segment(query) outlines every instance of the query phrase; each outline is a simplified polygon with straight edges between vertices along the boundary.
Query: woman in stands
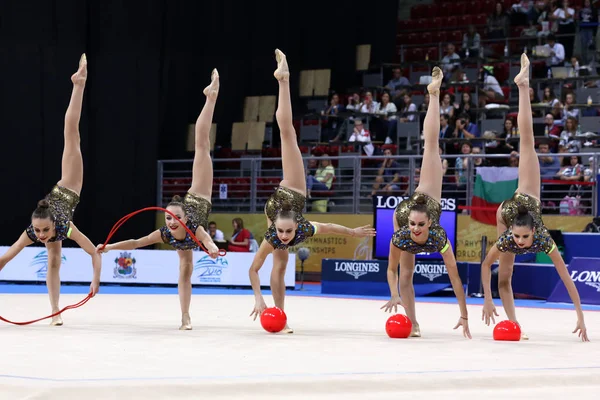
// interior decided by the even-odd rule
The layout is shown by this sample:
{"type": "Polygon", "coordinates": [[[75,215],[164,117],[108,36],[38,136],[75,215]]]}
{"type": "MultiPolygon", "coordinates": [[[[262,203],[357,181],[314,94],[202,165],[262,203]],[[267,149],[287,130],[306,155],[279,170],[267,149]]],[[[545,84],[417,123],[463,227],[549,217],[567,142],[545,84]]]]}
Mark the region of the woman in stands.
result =
{"type": "MultiPolygon", "coordinates": [[[[360,237],[375,236],[375,230],[367,226],[352,229],[335,224],[312,222],[307,221],[302,214],[306,200],[306,174],[301,154],[297,142],[297,137],[292,122],[292,114],[288,66],[285,55],[279,50],[275,51],[278,66],[274,74],[279,84],[279,96],[276,117],[280,129],[281,135],[283,178],[279,186],[267,201],[265,206],[268,228],[263,241],[255,256],[249,271],[250,280],[255,296],[255,306],[250,316],[254,315],[254,319],[262,313],[266,307],[260,288],[260,282],[258,273],[268,255],[273,252],[273,267],[270,283],[275,305],[284,310],[285,286],[284,277],[288,259],[288,248],[298,245],[316,234],[333,234],[360,237]]],[[[284,332],[294,333],[287,325],[284,332]]]]}
{"type": "MultiPolygon", "coordinates": [[[[211,201],[213,176],[212,161],[210,155],[210,143],[209,134],[219,89],[219,76],[216,68],[212,73],[210,85],[205,88],[203,92],[206,97],[206,102],[197,120],[195,128],[195,152],[192,175],[192,184],[184,198],[175,195],[166,208],[187,226],[203,244],[213,259],[218,257],[219,251],[208,232],[208,218],[211,208],[211,201]]],[[[106,252],[112,250],[131,250],[162,242],[170,245],[176,249],[180,260],[180,270],[178,288],[182,318],[180,330],[191,330],[192,326],[189,312],[192,292],[191,276],[193,271],[193,250],[198,247],[195,241],[179,223],[176,219],[169,214],[165,213],[165,226],[140,239],[124,241],[107,245],[103,250],[101,245],[96,246],[99,252],[106,252]]]]}
{"type": "Polygon", "coordinates": [[[415,254],[426,252],[440,252],[444,260],[454,291],[459,303],[461,315],[455,329],[462,326],[464,336],[471,339],[465,295],[452,248],[447,239],[446,233],[439,223],[441,212],[441,198],[443,171],[438,142],[440,127],[439,106],[440,86],[444,76],[440,68],[434,67],[432,74],[432,81],[427,88],[431,98],[424,122],[424,150],[419,183],[413,195],[401,202],[396,208],[393,222],[395,231],[391,240],[387,275],[392,298],[382,307],[386,312],[397,311],[398,305],[402,305],[413,325],[410,337],[421,337],[421,331],[416,317],[414,288],[412,283],[415,264],[415,254]],[[398,264],[400,264],[400,275],[398,278],[398,264]],[[400,283],[400,293],[398,289],[398,279],[400,283]]]}
{"type": "MultiPolygon", "coordinates": [[[[38,206],[32,214],[30,226],[23,232],[19,238],[0,259],[0,270],[24,248],[33,243],[41,243],[45,245],[48,255],[47,277],[46,281],[53,314],[59,311],[60,281],[59,273],[61,262],[62,241],[68,238],[75,241],[86,252],[92,256],[93,276],[90,288],[92,297],[98,292],[99,288],[101,268],[101,257],[96,253],[93,243],[76,227],[72,221],[73,214],[79,202],[83,181],[83,161],[80,146],[79,124],[87,75],[87,60],[84,53],[80,59],[77,72],[72,75],[73,88],[69,105],[65,115],[64,138],[64,145],[62,161],[62,177],[46,197],[38,202],[38,206]]],[[[58,315],[52,318],[51,325],[58,326],[63,325],[62,316],[58,315]]]]}
{"type": "MultiPolygon", "coordinates": [[[[482,279],[485,296],[482,319],[489,326],[490,319],[495,324],[494,315],[498,316],[492,299],[491,288],[491,266],[499,258],[498,288],[504,309],[509,319],[517,322],[511,282],[515,258],[515,254],[520,254],[544,252],[550,256],[562,281],[565,285],[577,312],[577,323],[573,333],[579,332],[582,341],[588,341],[584,318],[577,289],[555,244],[542,220],[540,198],[540,170],[538,158],[534,148],[534,138],[531,107],[529,92],[529,60],[524,53],[521,57],[521,70],[514,80],[519,90],[519,102],[518,125],[520,129],[520,147],[519,180],[518,188],[512,198],[502,203],[497,212],[497,229],[499,237],[482,264],[482,279]]],[[[522,339],[529,339],[523,332],[522,339]]]]}

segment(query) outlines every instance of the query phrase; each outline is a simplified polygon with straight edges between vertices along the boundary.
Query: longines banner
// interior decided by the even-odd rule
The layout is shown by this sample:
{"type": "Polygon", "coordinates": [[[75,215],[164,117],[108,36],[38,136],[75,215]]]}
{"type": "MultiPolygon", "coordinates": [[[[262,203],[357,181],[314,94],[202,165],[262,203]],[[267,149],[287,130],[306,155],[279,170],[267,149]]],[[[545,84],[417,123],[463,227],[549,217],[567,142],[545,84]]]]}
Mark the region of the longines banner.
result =
{"type": "MultiPolygon", "coordinates": [[[[101,279],[102,283],[177,284],[179,275],[179,258],[175,250],[138,250],[124,251],[114,250],[103,254],[101,279]]],[[[230,253],[213,261],[205,252],[194,251],[194,270],[192,276],[192,284],[216,286],[250,286],[248,271],[254,257],[253,253],[230,253]]],[[[27,247],[0,271],[0,281],[45,281],[48,267],[48,255],[45,247],[27,247]]],[[[92,277],[91,257],[79,248],[63,248],[62,253],[60,274],[62,282],[90,282],[92,277]]],[[[295,254],[290,254],[285,275],[285,287],[295,287],[295,254]]],[[[272,255],[269,255],[259,273],[261,284],[269,285],[272,268],[272,255]]],[[[0,247],[0,254],[4,254],[9,247],[0,247]]]]}

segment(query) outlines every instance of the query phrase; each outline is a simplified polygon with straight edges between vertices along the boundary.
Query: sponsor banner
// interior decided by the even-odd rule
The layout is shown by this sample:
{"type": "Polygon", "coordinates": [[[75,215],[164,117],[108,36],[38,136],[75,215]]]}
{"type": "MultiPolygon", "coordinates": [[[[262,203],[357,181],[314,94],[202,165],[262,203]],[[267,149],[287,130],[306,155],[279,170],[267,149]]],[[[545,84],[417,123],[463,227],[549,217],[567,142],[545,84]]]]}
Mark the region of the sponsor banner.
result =
{"type": "MultiPolygon", "coordinates": [[[[321,273],[321,261],[326,258],[361,260],[371,260],[373,251],[373,238],[356,238],[347,236],[318,234],[290,250],[294,254],[298,248],[304,247],[309,250],[310,255],[304,264],[304,271],[310,273],[321,273]]],[[[263,239],[267,226],[266,218],[264,213],[245,214],[241,213],[229,214],[215,213],[209,215],[209,221],[216,222],[217,228],[223,231],[225,237],[228,241],[233,233],[232,222],[233,218],[242,218],[245,228],[249,230],[260,245],[263,239]]],[[[360,215],[338,214],[312,214],[308,213],[303,215],[310,221],[339,224],[351,228],[367,225],[373,225],[373,218],[371,214],[360,215]]],[[[159,213],[157,217],[157,228],[164,225],[164,213],[159,213]]],[[[296,256],[296,270],[300,271],[300,260],[296,256]]],[[[169,249],[169,245],[158,245],[162,249],[169,249]]]]}
{"type": "MultiPolygon", "coordinates": [[[[583,258],[575,257],[569,265],[568,269],[571,277],[579,293],[582,304],[596,305],[600,305],[600,258],[583,258]]],[[[557,284],[547,301],[551,302],[572,303],[564,284],[561,279],[557,284]]]]}
{"type": "MultiPolygon", "coordinates": [[[[368,261],[358,260],[324,259],[322,267],[322,293],[334,294],[373,295],[389,296],[390,292],[387,280],[387,274],[388,262],[384,260],[374,260],[368,261]]],[[[451,286],[449,277],[444,262],[428,261],[416,261],[413,279],[416,295],[420,296],[433,293],[451,286]]],[[[467,285],[467,264],[459,265],[459,272],[464,285],[467,285]]]]}
{"type": "MultiPolygon", "coordinates": [[[[473,220],[469,215],[457,215],[456,255],[457,261],[466,262],[481,262],[481,242],[483,236],[487,236],[488,240],[487,251],[494,245],[497,238],[496,226],[489,225],[473,220]]],[[[557,229],[566,232],[582,232],[585,227],[590,221],[590,217],[582,216],[568,216],[544,215],[544,222],[547,228],[552,230],[557,229]]],[[[566,246],[568,249],[568,242],[566,246]]]]}
{"type": "MultiPolygon", "coordinates": [[[[154,284],[177,284],[179,276],[179,258],[175,250],[138,250],[124,251],[114,250],[103,254],[101,279],[101,283],[154,284]]],[[[205,252],[193,252],[193,264],[192,285],[250,286],[248,271],[254,257],[254,253],[230,253],[213,261],[205,252]]],[[[45,281],[48,267],[48,253],[44,247],[30,247],[22,250],[0,273],[0,281],[45,281]]],[[[63,248],[62,253],[60,274],[62,282],[90,282],[92,277],[91,257],[80,248],[63,248]]],[[[293,287],[295,283],[295,254],[290,254],[285,275],[285,287],[293,287]]],[[[273,264],[270,254],[258,274],[263,285],[269,285],[273,264]]],[[[0,254],[5,253],[9,247],[0,247],[0,254]]]]}

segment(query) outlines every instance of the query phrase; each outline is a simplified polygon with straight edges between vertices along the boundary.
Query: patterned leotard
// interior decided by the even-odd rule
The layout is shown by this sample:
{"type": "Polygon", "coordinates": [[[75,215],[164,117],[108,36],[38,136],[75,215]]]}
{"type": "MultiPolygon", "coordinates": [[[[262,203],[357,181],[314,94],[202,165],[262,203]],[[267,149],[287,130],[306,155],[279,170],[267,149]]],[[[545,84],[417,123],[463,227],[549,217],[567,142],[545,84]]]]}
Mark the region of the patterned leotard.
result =
{"type": "Polygon", "coordinates": [[[286,200],[292,202],[292,209],[296,214],[296,221],[298,224],[294,238],[287,244],[282,243],[277,236],[277,231],[273,222],[265,234],[265,240],[272,245],[274,249],[284,250],[303,242],[308,238],[316,235],[316,228],[307,220],[303,217],[302,212],[305,206],[306,198],[301,194],[285,187],[278,187],[266,202],[265,209],[265,213],[271,221],[275,221],[278,213],[281,208],[281,203],[286,200]]]}
{"type": "MultiPolygon", "coordinates": [[[[211,208],[211,203],[205,199],[190,193],[187,193],[183,200],[186,216],[188,220],[186,226],[195,234],[197,229],[201,226],[206,230],[208,223],[208,218],[211,208]]],[[[163,242],[170,245],[178,250],[192,250],[198,248],[198,246],[191,236],[186,231],[186,237],[182,240],[177,240],[172,234],[166,225],[160,228],[161,236],[163,242]]]]}
{"type": "MultiPolygon", "coordinates": [[[[55,185],[50,193],[44,198],[48,201],[50,210],[54,218],[56,235],[48,241],[53,242],[62,241],[68,238],[70,234],[70,223],[76,208],[80,200],[79,195],[69,189],[55,185]]],[[[27,237],[34,242],[40,242],[38,238],[37,238],[32,224],[26,230],[27,237]]]]}
{"type": "Polygon", "coordinates": [[[540,201],[533,197],[522,193],[515,193],[511,199],[505,201],[501,206],[501,217],[508,228],[498,239],[496,246],[502,252],[509,252],[515,254],[523,254],[544,252],[548,254],[554,250],[555,244],[543,222],[541,214],[541,206],[540,201]],[[532,246],[527,248],[521,248],[515,242],[512,233],[511,226],[518,213],[519,206],[525,206],[533,218],[535,231],[532,246]]]}
{"type": "Polygon", "coordinates": [[[414,254],[425,252],[429,253],[446,251],[448,242],[445,230],[439,225],[439,221],[441,213],[441,205],[434,199],[422,193],[415,192],[411,197],[402,201],[395,209],[395,217],[400,229],[394,233],[392,237],[392,244],[402,250],[414,254]],[[426,200],[426,206],[429,212],[432,223],[427,240],[424,244],[417,244],[411,237],[411,231],[408,225],[408,217],[412,208],[416,203],[417,196],[425,196],[426,200]]]}

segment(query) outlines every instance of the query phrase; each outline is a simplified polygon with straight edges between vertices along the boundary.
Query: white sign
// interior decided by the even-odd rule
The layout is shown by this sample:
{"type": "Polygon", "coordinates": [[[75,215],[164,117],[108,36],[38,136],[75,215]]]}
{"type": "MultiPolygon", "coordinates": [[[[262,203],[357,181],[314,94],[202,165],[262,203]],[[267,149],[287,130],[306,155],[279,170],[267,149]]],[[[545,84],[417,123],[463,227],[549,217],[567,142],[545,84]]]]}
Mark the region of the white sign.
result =
{"type": "Polygon", "coordinates": [[[226,184],[220,184],[219,191],[219,198],[222,200],[227,199],[228,195],[228,185],[226,184]]]}
{"type": "MultiPolygon", "coordinates": [[[[179,258],[175,250],[131,250],[125,251],[115,250],[103,254],[101,279],[102,283],[177,284],[179,276],[179,258]]],[[[194,267],[191,284],[198,285],[223,286],[251,286],[248,272],[254,257],[254,253],[229,252],[224,256],[213,260],[203,251],[193,251],[194,267]]],[[[0,281],[45,281],[47,270],[47,250],[42,247],[30,247],[24,249],[4,267],[0,274],[0,281]]],[[[90,282],[92,278],[92,270],[91,257],[80,248],[63,248],[62,253],[60,276],[62,282],[90,282]]],[[[295,283],[295,255],[290,253],[284,279],[286,287],[293,287],[295,283]]],[[[259,273],[261,285],[268,286],[273,265],[272,255],[268,255],[259,273]]],[[[4,254],[9,247],[0,247],[0,254],[4,254]]]]}

